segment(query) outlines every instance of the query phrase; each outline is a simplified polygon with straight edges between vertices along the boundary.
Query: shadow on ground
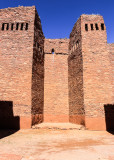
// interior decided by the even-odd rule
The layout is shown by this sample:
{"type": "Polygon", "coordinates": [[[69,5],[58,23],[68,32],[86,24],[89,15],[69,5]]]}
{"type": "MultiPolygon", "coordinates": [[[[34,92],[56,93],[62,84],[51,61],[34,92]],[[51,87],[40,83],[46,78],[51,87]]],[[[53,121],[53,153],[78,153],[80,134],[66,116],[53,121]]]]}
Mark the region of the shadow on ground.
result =
{"type": "Polygon", "coordinates": [[[5,130],[0,129],[0,139],[4,138],[13,134],[17,132],[19,130],[7,130],[3,129],[5,130]]]}
{"type": "Polygon", "coordinates": [[[106,130],[110,133],[114,135],[114,105],[112,104],[106,104],[108,105],[104,105],[105,115],[106,126],[106,130]]]}
{"type": "Polygon", "coordinates": [[[0,101],[0,139],[10,135],[16,132],[20,129],[20,117],[18,116],[14,116],[13,113],[13,102],[11,101],[0,101]]]}

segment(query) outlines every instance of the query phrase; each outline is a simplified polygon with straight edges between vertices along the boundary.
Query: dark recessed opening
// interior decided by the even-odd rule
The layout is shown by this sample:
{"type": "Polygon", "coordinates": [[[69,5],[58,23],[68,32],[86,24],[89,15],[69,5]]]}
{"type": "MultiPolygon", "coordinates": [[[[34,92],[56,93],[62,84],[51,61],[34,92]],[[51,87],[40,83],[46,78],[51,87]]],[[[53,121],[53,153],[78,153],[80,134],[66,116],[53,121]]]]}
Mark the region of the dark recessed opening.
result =
{"type": "Polygon", "coordinates": [[[16,30],[20,29],[19,28],[19,23],[17,23],[16,26],[16,30]]]}
{"type": "Polygon", "coordinates": [[[20,30],[23,30],[24,24],[25,23],[21,23],[21,27],[20,30]]]}
{"type": "Polygon", "coordinates": [[[20,127],[20,117],[18,116],[14,116],[13,111],[13,106],[14,108],[13,103],[13,101],[0,101],[0,129],[19,129],[20,127]]]}
{"type": "Polygon", "coordinates": [[[93,25],[94,24],[90,24],[91,28],[91,30],[94,30],[93,25]]]}
{"type": "Polygon", "coordinates": [[[14,27],[14,23],[12,23],[11,25],[11,29],[12,31],[14,27]]]}
{"type": "Polygon", "coordinates": [[[101,23],[101,30],[104,30],[104,25],[105,24],[101,23]]]}
{"type": "Polygon", "coordinates": [[[52,48],[52,54],[54,54],[54,48],[52,48]]]}
{"type": "Polygon", "coordinates": [[[25,31],[26,30],[28,30],[28,23],[26,23],[25,31]]]}
{"type": "Polygon", "coordinates": [[[4,30],[4,28],[5,24],[3,22],[2,26],[2,30],[4,30]]]}
{"type": "Polygon", "coordinates": [[[96,22],[95,26],[96,30],[99,30],[98,25],[96,22]]]}
{"type": "Polygon", "coordinates": [[[85,24],[85,30],[88,31],[88,24],[85,24]]]}
{"type": "Polygon", "coordinates": [[[9,23],[3,23],[2,26],[2,30],[6,30],[4,29],[9,30],[9,23]]]}
{"type": "Polygon", "coordinates": [[[7,25],[6,28],[6,30],[9,30],[9,23],[5,24],[7,25]]]}
{"type": "Polygon", "coordinates": [[[76,43],[76,47],[77,49],[79,45],[79,41],[77,41],[76,43]]]}

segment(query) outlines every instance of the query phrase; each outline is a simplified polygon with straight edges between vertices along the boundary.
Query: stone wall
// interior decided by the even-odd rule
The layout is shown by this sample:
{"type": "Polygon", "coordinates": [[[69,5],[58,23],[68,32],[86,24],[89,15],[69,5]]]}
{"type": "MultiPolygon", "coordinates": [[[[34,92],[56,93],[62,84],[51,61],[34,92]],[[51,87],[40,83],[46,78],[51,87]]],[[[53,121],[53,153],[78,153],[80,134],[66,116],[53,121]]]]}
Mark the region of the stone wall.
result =
{"type": "Polygon", "coordinates": [[[68,95],[68,60],[67,62],[68,54],[68,42],[69,40],[62,39],[52,40],[49,39],[48,41],[46,38],[45,43],[45,69],[44,88],[44,122],[69,122],[69,114],[68,95]],[[51,52],[52,48],[54,48],[55,52],[53,55],[51,52]],[[63,46],[65,47],[61,47],[61,45],[63,46]]]}
{"type": "Polygon", "coordinates": [[[45,39],[42,30],[41,22],[35,7],[22,7],[3,9],[0,10],[0,127],[7,126],[15,128],[31,128],[31,125],[43,122],[71,122],[85,125],[87,129],[94,130],[105,130],[109,128],[114,128],[113,124],[114,118],[113,110],[114,98],[113,94],[114,88],[114,76],[113,69],[114,65],[113,62],[114,44],[107,44],[106,27],[102,16],[98,15],[82,15],[75,24],[70,35],[70,39],[45,39]]]}
{"type": "Polygon", "coordinates": [[[110,72],[111,77],[112,89],[112,94],[111,92],[112,96],[112,104],[114,104],[114,93],[113,95],[114,91],[114,43],[110,44],[108,44],[109,57],[111,69],[110,72]]]}
{"type": "Polygon", "coordinates": [[[33,57],[32,74],[32,125],[39,123],[41,123],[43,121],[43,117],[44,101],[44,36],[42,30],[41,21],[36,10],[35,9],[35,14],[34,31],[34,42],[33,57]]]}
{"type": "Polygon", "coordinates": [[[86,114],[85,122],[86,128],[96,130],[104,130],[106,129],[105,116],[104,106],[108,104],[112,104],[112,95],[111,74],[111,67],[109,58],[109,54],[107,46],[107,42],[106,27],[104,23],[103,17],[99,15],[82,15],[81,18],[81,25],[82,45],[83,66],[83,82],[84,94],[84,98],[85,116],[86,114]]]}
{"type": "Polygon", "coordinates": [[[81,27],[81,19],[80,17],[74,26],[72,31],[70,35],[69,52],[70,52],[68,60],[68,80],[69,88],[69,106],[70,122],[80,124],[85,124],[85,118],[84,103],[83,86],[83,64],[82,51],[82,47],[81,27]]]}
{"type": "Polygon", "coordinates": [[[69,39],[45,39],[45,53],[52,53],[52,50],[54,47],[55,53],[63,53],[61,54],[66,53],[68,53],[69,39]]]}
{"type": "Polygon", "coordinates": [[[32,7],[22,7],[3,9],[0,10],[0,78],[0,104],[2,109],[4,103],[8,105],[5,105],[5,107],[10,108],[9,104],[12,104],[11,109],[13,112],[11,116],[12,118],[18,116],[20,128],[31,128],[31,125],[37,122],[42,121],[43,115],[42,117],[43,112],[44,98],[44,53],[43,55],[44,49],[44,38],[39,17],[34,6],[32,7]],[[32,117],[30,116],[32,112],[32,117]]]}
{"type": "Polygon", "coordinates": [[[69,60],[68,58],[69,66],[68,64],[69,70],[69,99],[70,117],[70,121],[74,123],[80,123],[85,124],[86,128],[92,130],[106,130],[107,126],[106,121],[106,112],[108,113],[106,108],[107,106],[112,109],[113,99],[113,93],[112,89],[113,87],[112,68],[113,64],[112,63],[113,59],[112,56],[113,48],[113,44],[107,46],[107,41],[106,28],[104,22],[103,17],[99,15],[82,15],[78,20],[74,26],[72,31],[70,35],[69,52],[69,60]]]}
{"type": "Polygon", "coordinates": [[[20,128],[30,128],[31,124],[31,90],[32,62],[33,51],[34,23],[34,17],[35,7],[18,7],[16,8],[1,9],[0,12],[0,78],[0,100],[3,101],[12,101],[13,103],[13,110],[14,116],[19,116],[20,118],[20,128]]]}

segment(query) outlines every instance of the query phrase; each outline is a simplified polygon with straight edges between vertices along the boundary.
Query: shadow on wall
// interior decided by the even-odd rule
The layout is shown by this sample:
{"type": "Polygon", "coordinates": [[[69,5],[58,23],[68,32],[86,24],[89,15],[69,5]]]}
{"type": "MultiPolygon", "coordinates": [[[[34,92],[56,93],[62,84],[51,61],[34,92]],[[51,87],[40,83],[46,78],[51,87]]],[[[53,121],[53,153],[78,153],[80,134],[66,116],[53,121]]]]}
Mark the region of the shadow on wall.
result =
{"type": "Polygon", "coordinates": [[[105,115],[106,127],[107,131],[114,134],[114,105],[112,104],[106,104],[108,105],[104,105],[105,115]]]}
{"type": "Polygon", "coordinates": [[[14,133],[20,129],[20,118],[19,116],[15,116],[14,118],[13,111],[13,102],[11,101],[0,101],[0,139],[10,135],[14,133]]]}

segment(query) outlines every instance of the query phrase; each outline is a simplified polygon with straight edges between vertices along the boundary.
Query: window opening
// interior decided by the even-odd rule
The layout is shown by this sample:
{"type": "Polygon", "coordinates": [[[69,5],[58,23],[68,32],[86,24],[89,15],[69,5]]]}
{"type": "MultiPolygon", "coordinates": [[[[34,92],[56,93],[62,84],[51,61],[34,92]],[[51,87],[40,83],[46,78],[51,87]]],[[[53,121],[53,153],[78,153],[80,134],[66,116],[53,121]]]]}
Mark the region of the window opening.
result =
{"type": "Polygon", "coordinates": [[[13,30],[14,24],[12,22],[11,26],[11,30],[13,30]]]}
{"type": "Polygon", "coordinates": [[[54,54],[54,48],[52,48],[52,54],[54,54]]]}
{"type": "Polygon", "coordinates": [[[9,23],[7,23],[6,30],[9,30],[9,23]]]}
{"type": "Polygon", "coordinates": [[[9,23],[3,23],[2,26],[2,30],[6,30],[4,29],[8,30],[9,28],[9,23]],[[5,27],[6,24],[6,29],[5,27]]]}
{"type": "Polygon", "coordinates": [[[88,24],[85,24],[85,30],[88,31],[88,24]]]}
{"type": "Polygon", "coordinates": [[[26,30],[28,30],[28,23],[26,23],[25,31],[26,30]]]}
{"type": "Polygon", "coordinates": [[[23,30],[24,24],[25,23],[21,23],[21,28],[19,29],[23,30]]]}
{"type": "Polygon", "coordinates": [[[95,26],[96,30],[99,30],[98,25],[96,22],[95,26]]]}
{"type": "Polygon", "coordinates": [[[2,26],[2,30],[4,30],[4,28],[5,24],[3,22],[2,26]]]}
{"type": "Polygon", "coordinates": [[[90,24],[91,28],[91,30],[94,30],[93,25],[94,24],[90,24]]]}
{"type": "Polygon", "coordinates": [[[16,30],[20,29],[19,28],[19,23],[17,23],[16,26],[16,30]]]}
{"type": "Polygon", "coordinates": [[[101,23],[101,30],[104,30],[104,25],[105,24],[101,23]]]}

